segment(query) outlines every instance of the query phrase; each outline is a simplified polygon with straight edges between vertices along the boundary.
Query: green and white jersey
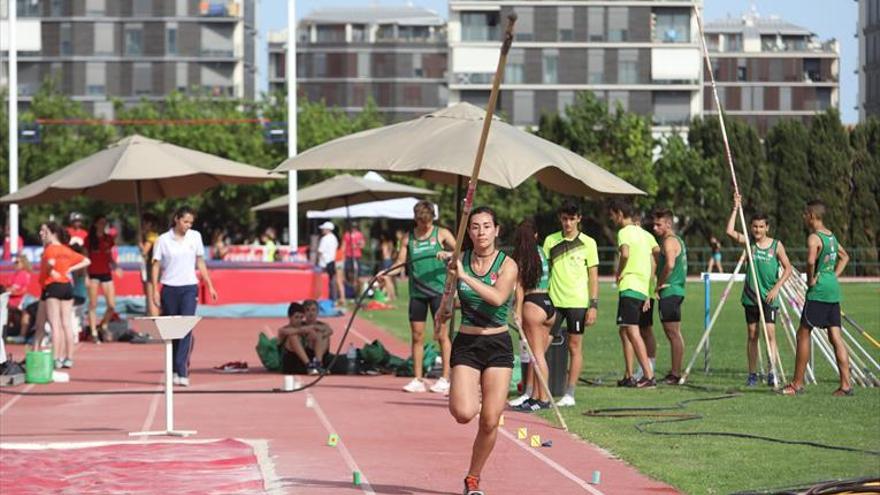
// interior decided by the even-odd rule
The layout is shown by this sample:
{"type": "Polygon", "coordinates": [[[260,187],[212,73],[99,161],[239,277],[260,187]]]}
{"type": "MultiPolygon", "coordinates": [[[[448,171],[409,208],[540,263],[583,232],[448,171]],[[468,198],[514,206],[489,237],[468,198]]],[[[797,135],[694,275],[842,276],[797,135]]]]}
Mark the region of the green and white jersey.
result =
{"type": "MultiPolygon", "coordinates": [[[[499,306],[494,306],[484,300],[467,284],[459,279],[458,284],[458,295],[462,312],[461,325],[484,328],[493,328],[507,325],[510,308],[510,300],[499,306]]],[[[463,252],[462,263],[466,273],[477,279],[484,284],[494,286],[498,279],[506,256],[503,252],[499,250],[489,270],[484,274],[475,274],[471,266],[472,251],[463,252]]]]}
{"type": "Polygon", "coordinates": [[[805,299],[809,300],[830,303],[839,303],[841,298],[839,281],[835,271],[837,260],[839,243],[833,234],[829,233],[816,232],[822,243],[822,248],[816,261],[814,269],[817,279],[816,284],[808,289],[805,299]]]}
{"type": "MultiPolygon", "coordinates": [[[[685,297],[685,287],[687,271],[687,254],[686,247],[682,239],[676,235],[672,235],[680,245],[680,252],[675,259],[674,266],[666,281],[667,287],[660,290],[660,297],[678,296],[685,297]]],[[[656,272],[657,280],[662,273],[667,262],[666,256],[661,248],[656,272]]]]}
{"type": "Polygon", "coordinates": [[[538,246],[537,251],[541,261],[541,275],[537,283],[536,290],[542,291],[546,291],[549,289],[550,279],[550,271],[549,262],[542,248],[538,246]]]}
{"type": "Polygon", "coordinates": [[[411,298],[428,299],[441,296],[445,288],[447,270],[444,262],[437,259],[437,253],[443,250],[442,244],[439,238],[439,227],[434,226],[428,237],[420,240],[416,238],[414,232],[409,233],[407,244],[407,263],[409,274],[409,289],[411,298]]]}
{"type": "Polygon", "coordinates": [[[560,308],[585,308],[589,306],[590,289],[589,284],[588,269],[599,264],[597,245],[595,240],[583,233],[579,233],[572,239],[566,239],[561,231],[548,235],[543,244],[543,252],[549,263],[549,296],[555,307],[560,308]]]}
{"type": "MultiPolygon", "coordinates": [[[[761,248],[756,244],[752,244],[752,254],[754,258],[755,267],[760,294],[760,299],[763,301],[778,279],[780,266],[777,255],[777,250],[778,240],[774,239],[767,248],[761,248]]],[[[755,306],[754,286],[751,269],[747,264],[746,269],[746,278],[741,301],[744,306],[755,306]]],[[[771,306],[776,307],[775,301],[771,306]]]]}

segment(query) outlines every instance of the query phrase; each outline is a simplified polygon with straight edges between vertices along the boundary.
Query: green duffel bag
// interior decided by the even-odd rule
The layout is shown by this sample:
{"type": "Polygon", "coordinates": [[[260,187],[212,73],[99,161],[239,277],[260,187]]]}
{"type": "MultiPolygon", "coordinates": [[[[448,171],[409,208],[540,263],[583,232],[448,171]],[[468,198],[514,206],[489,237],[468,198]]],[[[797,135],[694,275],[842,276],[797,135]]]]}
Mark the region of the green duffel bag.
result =
{"type": "Polygon", "coordinates": [[[378,339],[366,345],[360,350],[361,359],[368,365],[372,367],[383,367],[387,365],[392,356],[378,339]]]}
{"type": "Polygon", "coordinates": [[[277,338],[270,338],[261,332],[255,349],[263,366],[269,371],[280,371],[282,368],[282,361],[281,350],[279,346],[277,338]]]}

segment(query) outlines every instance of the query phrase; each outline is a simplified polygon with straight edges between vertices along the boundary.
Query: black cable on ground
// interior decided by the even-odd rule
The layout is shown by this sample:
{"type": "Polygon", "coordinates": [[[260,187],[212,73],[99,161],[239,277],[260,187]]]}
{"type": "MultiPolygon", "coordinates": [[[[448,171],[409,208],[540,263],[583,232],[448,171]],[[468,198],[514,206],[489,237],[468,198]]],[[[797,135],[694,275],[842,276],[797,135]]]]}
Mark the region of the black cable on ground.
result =
{"type": "Polygon", "coordinates": [[[853,494],[880,493],[880,478],[876,477],[865,477],[861,478],[857,478],[816,482],[811,483],[794,487],[764,489],[752,490],[737,492],[731,495],[814,495],[853,494]]]}
{"type": "MultiPolygon", "coordinates": [[[[691,431],[679,432],[657,431],[650,428],[655,425],[702,420],[704,415],[696,413],[664,413],[664,411],[671,411],[684,410],[690,403],[726,400],[742,396],[737,392],[729,392],[722,395],[682,400],[670,406],[603,408],[585,411],[583,415],[593,417],[656,417],[667,418],[639,422],[634,425],[635,429],[641,433],[656,435],[679,436],[713,436],[765,441],[774,443],[812,447],[822,449],[880,456],[880,451],[875,451],[843,446],[830,445],[817,442],[798,440],[790,440],[746,433],[705,431],[691,431]]],[[[706,391],[711,391],[707,387],[693,386],[689,388],[706,391]]]]}

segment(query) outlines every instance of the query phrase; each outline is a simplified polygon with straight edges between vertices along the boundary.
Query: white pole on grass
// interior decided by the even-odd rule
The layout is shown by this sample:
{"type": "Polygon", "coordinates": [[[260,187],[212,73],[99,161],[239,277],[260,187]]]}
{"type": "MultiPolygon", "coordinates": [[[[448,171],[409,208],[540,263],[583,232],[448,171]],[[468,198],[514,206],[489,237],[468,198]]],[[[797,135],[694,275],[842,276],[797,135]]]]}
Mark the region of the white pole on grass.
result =
{"type": "MultiPolygon", "coordinates": [[[[286,61],[287,116],[288,158],[296,157],[297,153],[297,80],[296,41],[296,13],[295,8],[296,0],[288,0],[288,23],[286,61]]],[[[288,194],[289,198],[288,211],[288,236],[290,248],[295,252],[298,246],[298,179],[296,170],[289,170],[288,175],[288,194]]]]}

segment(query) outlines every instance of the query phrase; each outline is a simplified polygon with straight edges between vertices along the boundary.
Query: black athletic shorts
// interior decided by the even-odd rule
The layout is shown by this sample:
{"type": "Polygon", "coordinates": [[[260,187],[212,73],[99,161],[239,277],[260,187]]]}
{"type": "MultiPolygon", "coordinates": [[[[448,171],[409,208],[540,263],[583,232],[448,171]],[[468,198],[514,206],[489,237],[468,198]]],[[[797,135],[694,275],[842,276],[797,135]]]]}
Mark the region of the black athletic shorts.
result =
{"type": "Polygon", "coordinates": [[[453,340],[451,355],[451,366],[464,365],[482,371],[489,367],[513,368],[514,362],[512,339],[507,331],[491,335],[480,335],[466,334],[459,332],[453,340]]]}
{"type": "Polygon", "coordinates": [[[642,319],[642,308],[644,304],[644,301],[632,297],[620,296],[618,301],[617,318],[617,325],[641,325],[642,319]]]}
{"type": "Polygon", "coordinates": [[[434,296],[436,297],[427,298],[411,297],[409,304],[409,322],[426,322],[429,306],[433,317],[439,312],[442,296],[434,296]]]}
{"type": "Polygon", "coordinates": [[[661,298],[659,301],[658,309],[659,317],[661,322],[681,322],[681,305],[685,297],[674,295],[661,298]]]}
{"type": "Polygon", "coordinates": [[[587,308],[555,308],[559,316],[556,321],[554,328],[553,335],[559,329],[564,321],[567,329],[567,333],[580,335],[584,333],[586,326],[586,318],[587,308]]]}
{"type": "Polygon", "coordinates": [[[813,328],[814,327],[820,328],[841,327],[841,315],[839,303],[830,303],[818,301],[813,301],[807,300],[805,304],[800,324],[801,327],[813,328]]]}
{"type": "Polygon", "coordinates": [[[542,308],[545,312],[546,316],[545,320],[550,320],[555,315],[555,309],[548,293],[530,293],[524,295],[524,302],[529,302],[542,308]]]}
{"type": "Polygon", "coordinates": [[[44,289],[40,299],[45,300],[51,298],[62,300],[73,300],[73,286],[69,283],[59,283],[57,282],[48,284],[44,289]]]}
{"type": "Polygon", "coordinates": [[[640,312],[639,321],[639,328],[652,327],[653,325],[653,317],[655,302],[653,298],[651,298],[648,310],[640,312]]]}
{"type": "MultiPolygon", "coordinates": [[[[754,324],[759,321],[760,317],[757,305],[744,305],[745,315],[747,324],[754,324]]],[[[775,324],[778,308],[767,304],[768,303],[762,301],[762,303],[764,314],[764,319],[765,323],[775,324]]]]}
{"type": "Polygon", "coordinates": [[[112,274],[108,273],[104,274],[89,274],[89,279],[91,280],[95,280],[103,283],[106,282],[112,282],[112,274]]]}

